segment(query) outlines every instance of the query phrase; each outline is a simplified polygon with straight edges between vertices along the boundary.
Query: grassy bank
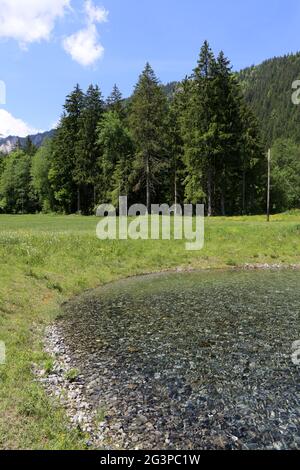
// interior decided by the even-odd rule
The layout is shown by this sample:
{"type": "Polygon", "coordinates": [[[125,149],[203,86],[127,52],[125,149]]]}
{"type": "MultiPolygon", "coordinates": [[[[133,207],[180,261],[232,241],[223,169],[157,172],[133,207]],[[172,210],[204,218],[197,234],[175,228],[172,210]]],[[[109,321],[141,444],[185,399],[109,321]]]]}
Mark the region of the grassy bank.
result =
{"type": "Polygon", "coordinates": [[[119,278],[136,274],[178,267],[189,268],[222,268],[252,264],[300,264],[300,211],[290,214],[273,216],[271,223],[267,224],[264,217],[216,218],[206,221],[205,248],[199,252],[187,252],[183,241],[98,241],[94,233],[98,219],[73,216],[0,216],[0,256],[1,260],[0,305],[0,339],[6,343],[7,353],[6,365],[0,365],[0,448],[71,449],[84,447],[84,437],[78,432],[68,432],[63,409],[53,407],[39,385],[34,382],[31,370],[34,363],[44,364],[48,357],[43,353],[42,340],[44,327],[56,317],[61,302],[82,291],[119,278]]]}

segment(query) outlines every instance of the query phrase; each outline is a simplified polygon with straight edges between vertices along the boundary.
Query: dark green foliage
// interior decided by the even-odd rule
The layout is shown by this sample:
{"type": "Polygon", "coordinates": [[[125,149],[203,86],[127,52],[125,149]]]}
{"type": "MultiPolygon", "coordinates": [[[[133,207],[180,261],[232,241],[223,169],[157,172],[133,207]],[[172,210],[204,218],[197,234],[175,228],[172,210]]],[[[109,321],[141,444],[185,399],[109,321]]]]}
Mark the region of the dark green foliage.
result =
{"type": "Polygon", "coordinates": [[[181,89],[182,99],[185,104],[181,119],[181,132],[184,145],[184,162],[186,166],[185,193],[186,200],[194,203],[205,202],[208,216],[220,214],[224,215],[250,211],[255,203],[257,210],[262,210],[262,200],[256,186],[251,185],[251,179],[254,174],[253,168],[257,169],[257,162],[262,161],[263,151],[257,126],[254,118],[247,109],[243,101],[239,85],[231,71],[229,62],[221,51],[217,60],[206,41],[201,49],[198,64],[191,79],[183,81],[181,89]],[[246,204],[246,195],[249,195],[250,186],[253,194],[251,198],[252,206],[246,204]]]}
{"type": "Polygon", "coordinates": [[[43,145],[35,154],[32,159],[31,173],[32,181],[32,187],[38,198],[39,208],[45,212],[54,211],[56,207],[54,193],[49,180],[49,173],[51,166],[53,151],[53,140],[46,140],[43,145]]]}
{"type": "Polygon", "coordinates": [[[98,137],[97,142],[101,151],[101,156],[98,161],[98,166],[101,177],[101,188],[98,192],[101,196],[101,201],[111,202],[118,207],[118,199],[120,195],[129,196],[131,190],[129,181],[132,169],[132,160],[134,152],[134,148],[132,140],[128,130],[125,126],[124,122],[116,110],[112,110],[107,112],[99,123],[97,130],[98,137]]]}
{"type": "Polygon", "coordinates": [[[18,149],[13,152],[9,155],[5,157],[3,169],[0,182],[0,206],[1,210],[7,213],[23,213],[34,212],[37,206],[35,197],[31,187],[31,177],[30,173],[31,169],[31,157],[23,151],[18,149]]]}
{"type": "Polygon", "coordinates": [[[61,211],[68,213],[74,213],[78,208],[77,204],[78,198],[78,184],[75,180],[77,175],[76,170],[76,147],[80,125],[80,118],[84,104],[84,95],[78,84],[73,92],[67,96],[66,102],[64,106],[64,113],[62,117],[55,136],[53,144],[53,152],[51,161],[51,165],[49,173],[49,177],[57,204],[61,211]]]}
{"type": "Polygon", "coordinates": [[[93,214],[97,204],[111,202],[117,207],[119,195],[127,195],[130,203],[145,203],[150,208],[151,203],[205,203],[207,215],[229,215],[259,213],[264,211],[266,203],[267,143],[272,143],[272,192],[271,197],[273,210],[280,211],[300,206],[300,158],[300,133],[297,122],[300,108],[291,103],[292,82],[300,77],[300,54],[272,60],[243,71],[238,75],[233,73],[229,61],[222,52],[216,57],[206,41],[201,49],[197,65],[192,75],[179,83],[173,82],[162,88],[151,66],[147,64],[137,83],[133,96],[128,100],[124,100],[116,84],[105,104],[98,86],[91,85],[85,94],[78,86],[67,97],[61,120],[53,138],[37,151],[29,137],[22,149],[18,141],[16,150],[10,156],[0,156],[0,209],[7,212],[54,211],[73,213],[93,214]]]}
{"type": "Polygon", "coordinates": [[[135,156],[133,165],[134,171],[133,176],[134,188],[135,192],[141,194],[142,199],[146,204],[149,211],[153,196],[157,195],[161,182],[161,176],[163,171],[167,164],[166,135],[166,129],[168,110],[166,98],[151,66],[147,63],[145,68],[138,81],[130,104],[129,115],[130,130],[135,144],[135,156]],[[142,191],[145,190],[144,196],[142,191]]]}
{"type": "Polygon", "coordinates": [[[1,180],[1,176],[4,169],[4,161],[5,155],[0,152],[0,178],[1,180]]]}
{"type": "Polygon", "coordinates": [[[121,91],[119,89],[115,83],[112,92],[110,95],[107,99],[106,104],[109,111],[114,111],[118,114],[120,118],[124,118],[125,116],[125,104],[122,95],[121,91]]]}
{"type": "Polygon", "coordinates": [[[174,81],[169,83],[168,83],[162,87],[163,90],[169,101],[172,101],[176,93],[176,91],[178,83],[174,81]]]}
{"type": "Polygon", "coordinates": [[[184,143],[184,160],[187,170],[187,176],[185,182],[186,187],[185,192],[186,200],[194,203],[203,202],[206,198],[208,215],[212,215],[212,193],[213,161],[215,149],[214,144],[214,124],[213,120],[216,107],[214,99],[214,81],[216,66],[214,56],[207,42],[205,42],[201,49],[198,64],[190,80],[184,82],[184,99],[187,105],[181,121],[182,125],[181,132],[184,143]]]}
{"type": "Polygon", "coordinates": [[[184,153],[184,144],[181,132],[181,118],[186,107],[186,103],[180,85],[176,85],[173,91],[173,98],[170,104],[168,116],[167,128],[168,130],[167,134],[168,138],[168,158],[169,162],[168,166],[167,185],[165,188],[164,200],[168,202],[170,205],[177,204],[183,204],[184,200],[184,195],[185,187],[184,189],[185,167],[183,159],[184,153]]]}
{"type": "MultiPolygon", "coordinates": [[[[267,181],[267,161],[265,149],[262,142],[261,134],[257,120],[249,107],[242,103],[240,111],[241,125],[241,135],[240,146],[241,158],[239,170],[239,175],[235,175],[238,179],[239,183],[237,187],[239,196],[236,200],[234,213],[249,214],[259,213],[265,209],[267,181]]],[[[228,189],[230,195],[231,188],[228,189]]]]}
{"type": "Polygon", "coordinates": [[[251,67],[241,71],[238,75],[246,101],[249,103],[261,126],[266,145],[269,146],[278,138],[290,138],[300,143],[300,107],[293,104],[291,99],[293,91],[292,86],[293,82],[300,79],[300,52],[298,54],[275,58],[265,61],[260,65],[251,67]]]}
{"type": "Polygon", "coordinates": [[[274,212],[283,211],[287,209],[298,208],[300,207],[300,145],[295,143],[290,139],[279,139],[274,144],[272,150],[272,204],[274,212]]]}
{"type": "Polygon", "coordinates": [[[78,204],[77,211],[88,215],[95,207],[97,200],[96,188],[99,181],[99,176],[96,169],[99,153],[97,145],[96,129],[104,111],[104,104],[101,93],[98,86],[91,85],[88,89],[87,93],[84,98],[82,108],[78,122],[78,132],[75,141],[75,162],[73,172],[72,172],[74,181],[78,189],[78,204]]]}
{"type": "Polygon", "coordinates": [[[37,148],[33,143],[30,137],[29,136],[26,138],[25,145],[23,147],[24,152],[28,155],[32,156],[36,153],[37,149],[37,148]]]}

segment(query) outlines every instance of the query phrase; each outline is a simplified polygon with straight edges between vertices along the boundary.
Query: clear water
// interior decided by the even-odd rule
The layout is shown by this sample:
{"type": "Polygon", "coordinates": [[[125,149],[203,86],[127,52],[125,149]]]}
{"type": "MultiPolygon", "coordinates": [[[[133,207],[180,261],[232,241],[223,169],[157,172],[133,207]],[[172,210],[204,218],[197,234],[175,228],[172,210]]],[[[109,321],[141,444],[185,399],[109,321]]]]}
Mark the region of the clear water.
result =
{"type": "Polygon", "coordinates": [[[73,359],[85,376],[87,384],[93,384],[86,391],[93,406],[105,410],[104,433],[121,447],[174,448],[236,448],[249,449],[272,448],[300,448],[300,367],[292,362],[292,343],[300,339],[300,271],[227,272],[184,273],[141,277],[115,283],[85,294],[66,305],[66,317],[61,323],[68,346],[72,353],[73,359]]]}

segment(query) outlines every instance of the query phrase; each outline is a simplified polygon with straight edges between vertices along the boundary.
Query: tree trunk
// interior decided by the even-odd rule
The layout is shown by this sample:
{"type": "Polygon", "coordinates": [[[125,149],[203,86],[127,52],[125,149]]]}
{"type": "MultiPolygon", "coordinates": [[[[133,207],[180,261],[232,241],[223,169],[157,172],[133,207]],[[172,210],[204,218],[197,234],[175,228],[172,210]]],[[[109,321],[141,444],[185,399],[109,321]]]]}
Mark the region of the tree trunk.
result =
{"type": "Polygon", "coordinates": [[[147,196],[146,194],[147,200],[147,206],[148,214],[150,214],[151,208],[151,204],[150,185],[150,171],[149,156],[147,156],[146,165],[146,188],[147,196]]]}
{"type": "Polygon", "coordinates": [[[175,167],[174,180],[174,195],[175,211],[175,215],[177,215],[177,205],[178,201],[177,184],[177,171],[175,167]]]}
{"type": "Polygon", "coordinates": [[[270,199],[271,181],[271,149],[269,149],[268,154],[268,174],[267,193],[267,220],[269,223],[270,219],[270,199]]]}
{"type": "Polygon", "coordinates": [[[242,192],[242,215],[245,215],[246,209],[246,172],[244,167],[243,169],[243,175],[242,192]]]}
{"type": "Polygon", "coordinates": [[[226,216],[225,201],[226,182],[226,171],[224,167],[222,174],[221,191],[221,214],[222,216],[226,216]],[[225,191],[224,189],[225,187],[225,191]]]}
{"type": "Polygon", "coordinates": [[[212,215],[212,171],[211,164],[210,164],[208,169],[207,188],[207,200],[208,206],[207,213],[208,217],[211,217],[212,215]]]}

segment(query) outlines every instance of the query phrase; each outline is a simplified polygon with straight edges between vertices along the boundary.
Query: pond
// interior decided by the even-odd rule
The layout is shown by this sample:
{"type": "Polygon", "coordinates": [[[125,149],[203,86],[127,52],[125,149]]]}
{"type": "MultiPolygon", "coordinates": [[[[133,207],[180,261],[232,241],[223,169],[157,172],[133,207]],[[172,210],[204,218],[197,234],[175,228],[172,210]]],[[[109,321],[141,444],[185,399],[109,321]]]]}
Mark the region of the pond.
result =
{"type": "Polygon", "coordinates": [[[58,323],[73,361],[85,378],[84,393],[94,409],[100,410],[103,415],[99,425],[105,438],[120,448],[171,449],[300,449],[300,367],[292,361],[292,343],[300,339],[300,271],[282,271],[244,272],[231,271],[153,275],[135,278],[111,284],[75,299],[65,306],[65,317],[58,323]]]}

